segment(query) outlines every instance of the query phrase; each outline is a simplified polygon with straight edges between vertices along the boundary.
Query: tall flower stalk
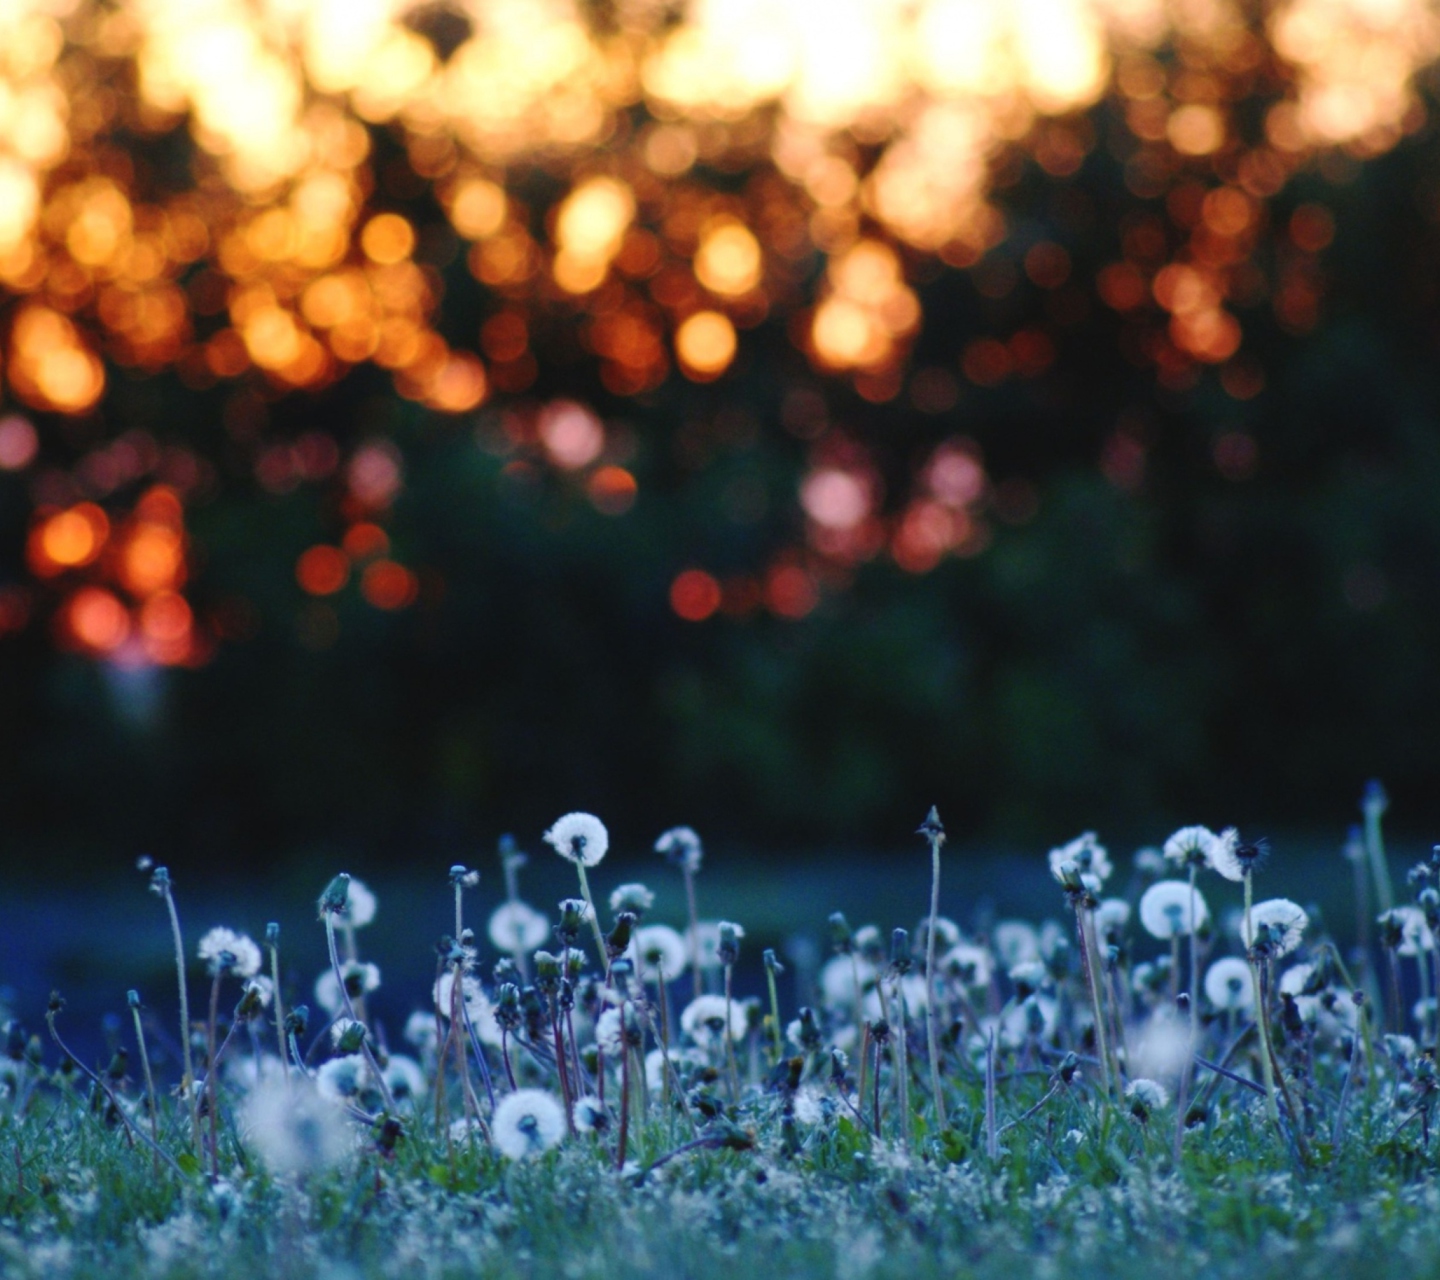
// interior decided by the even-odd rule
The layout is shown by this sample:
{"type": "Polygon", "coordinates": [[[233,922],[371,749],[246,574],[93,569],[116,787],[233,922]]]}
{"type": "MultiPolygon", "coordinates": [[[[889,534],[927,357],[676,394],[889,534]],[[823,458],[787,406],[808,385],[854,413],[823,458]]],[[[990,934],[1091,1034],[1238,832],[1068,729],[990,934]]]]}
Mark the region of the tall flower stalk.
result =
{"type": "Polygon", "coordinates": [[[927,1051],[937,1128],[942,1131],[949,1127],[940,1072],[937,1025],[939,999],[935,985],[936,945],[941,866],[940,850],[947,837],[936,808],[933,804],[918,831],[929,843],[932,865],[930,908],[926,945],[926,967],[925,971],[927,1051]]]}
{"type": "Polygon", "coordinates": [[[201,1137],[198,1096],[195,1086],[184,942],[168,869],[162,865],[153,870],[150,889],[164,900],[170,921],[176,962],[179,1006],[180,1035],[183,1067],[182,1092],[187,1101],[190,1114],[192,1147],[197,1153],[200,1149],[201,1137]]]}

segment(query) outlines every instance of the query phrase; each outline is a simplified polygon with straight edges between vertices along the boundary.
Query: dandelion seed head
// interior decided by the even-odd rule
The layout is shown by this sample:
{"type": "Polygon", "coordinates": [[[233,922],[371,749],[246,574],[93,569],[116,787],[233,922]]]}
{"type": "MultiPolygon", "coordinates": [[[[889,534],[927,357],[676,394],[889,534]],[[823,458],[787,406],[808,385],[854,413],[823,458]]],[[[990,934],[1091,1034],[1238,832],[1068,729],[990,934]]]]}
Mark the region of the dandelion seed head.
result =
{"type": "Polygon", "coordinates": [[[372,923],[375,917],[378,905],[377,897],[364,882],[351,875],[349,879],[345,906],[337,915],[337,921],[354,929],[365,927],[372,923]]]}
{"type": "Polygon", "coordinates": [[[490,916],[487,931],[492,944],[504,953],[531,952],[545,944],[550,934],[550,925],[547,917],[521,900],[501,904],[490,916]]]}
{"type": "Polygon", "coordinates": [[[1169,1094],[1165,1087],[1155,1080],[1141,1077],[1132,1080],[1125,1086],[1125,1097],[1131,1101],[1133,1112],[1145,1120],[1151,1112],[1164,1108],[1169,1103],[1169,1094]]]}
{"type": "Polygon", "coordinates": [[[1249,965],[1243,960],[1236,957],[1224,957],[1212,963],[1207,970],[1204,979],[1204,990],[1207,998],[1215,1009],[1225,1011],[1236,1011],[1253,1007],[1253,986],[1249,965]]]}
{"type": "Polygon", "coordinates": [[[950,948],[939,960],[939,966],[942,973],[960,985],[969,989],[987,987],[993,978],[994,968],[994,958],[988,948],[972,943],[962,942],[950,948]]]}
{"type": "Polygon", "coordinates": [[[323,1095],[318,1087],[306,1081],[278,1075],[263,1079],[248,1094],[238,1113],[240,1137],[266,1168],[276,1175],[300,1175],[318,1172],[339,1164],[356,1150],[355,1132],[334,1102],[323,1095]]]}
{"type": "Polygon", "coordinates": [[[597,865],[608,851],[609,842],[608,831],[599,818],[591,814],[580,812],[572,812],[561,817],[544,833],[543,838],[563,858],[587,868],[597,865]]]}
{"type": "Polygon", "coordinates": [[[727,1002],[722,995],[702,995],[691,1001],[681,1013],[681,1028],[701,1048],[722,1045],[727,1035],[732,1040],[742,1039],[748,1026],[745,1011],[739,1002],[727,1002]]]}
{"type": "Polygon", "coordinates": [[[197,949],[199,958],[206,962],[212,975],[227,970],[242,979],[252,978],[260,971],[263,957],[259,947],[249,936],[224,927],[218,926],[211,929],[201,938],[197,949]]]}
{"type": "Polygon", "coordinates": [[[363,1056],[357,1053],[332,1058],[321,1064],[315,1076],[316,1087],[324,1098],[333,1102],[351,1100],[361,1092],[368,1074],[368,1066],[363,1056]]]}
{"type": "Polygon", "coordinates": [[[409,1015],[403,1031],[403,1038],[410,1044],[423,1053],[433,1049],[437,1042],[437,1030],[434,1015],[417,1009],[409,1015]]]}
{"type": "MultiPolygon", "coordinates": [[[[380,969],[371,962],[342,962],[341,971],[352,999],[361,997],[377,989],[381,983],[380,969]]],[[[314,997],[317,1004],[333,1017],[346,1007],[340,988],[340,982],[332,968],[324,970],[317,978],[314,987],[314,997]]]]}
{"type": "Polygon", "coordinates": [[[702,843],[696,832],[688,826],[677,826],[666,831],[657,838],[654,847],[655,851],[680,868],[693,874],[699,871],[703,857],[702,843]]]}
{"type": "Polygon", "coordinates": [[[1184,936],[1203,928],[1209,917],[1208,908],[1201,892],[1182,880],[1162,880],[1149,887],[1140,900],[1139,911],[1142,924],[1152,937],[1163,940],[1184,936]]]}
{"type": "Polygon", "coordinates": [[[425,1096],[427,1092],[427,1083],[422,1067],[414,1059],[405,1055],[391,1054],[384,1066],[383,1073],[386,1083],[397,1103],[403,1106],[425,1096]]]}
{"type": "Polygon", "coordinates": [[[604,1132],[609,1126],[609,1114],[598,1098],[593,1095],[585,1095],[575,1100],[572,1109],[572,1116],[576,1131],[581,1133],[604,1132]]]}
{"type": "Polygon", "coordinates": [[[795,1120],[799,1123],[808,1127],[818,1124],[824,1119],[825,1113],[822,1096],[813,1086],[805,1086],[797,1091],[793,1100],[793,1109],[795,1120]]]}
{"type": "Polygon", "coordinates": [[[642,883],[627,883],[619,886],[611,892],[609,906],[612,913],[630,912],[641,918],[653,906],[655,895],[642,883]]]}
{"type": "Polygon", "coordinates": [[[1094,832],[1085,832],[1080,836],[1050,851],[1048,858],[1052,876],[1059,882],[1064,882],[1063,868],[1068,864],[1073,864],[1092,891],[1097,890],[1109,877],[1113,869],[1104,846],[1100,845],[1094,832]],[[1085,877],[1093,877],[1094,885],[1089,882],[1085,877]]]}
{"type": "Polygon", "coordinates": [[[1025,921],[1005,920],[996,924],[992,932],[992,940],[995,951],[1002,967],[1007,970],[1026,960],[1037,960],[1041,958],[1039,936],[1034,926],[1025,921]]]}
{"type": "Polygon", "coordinates": [[[558,1145],[563,1138],[566,1126],[565,1112],[562,1105],[553,1095],[541,1089],[523,1088],[504,1096],[497,1105],[492,1120],[492,1134],[496,1146],[508,1159],[517,1160],[538,1157],[558,1145]]]}
{"type": "Polygon", "coordinates": [[[634,948],[640,959],[641,975],[644,979],[654,981],[661,972],[667,980],[683,972],[690,960],[685,941],[675,929],[661,923],[636,928],[634,935],[634,948]]]}
{"type": "Polygon", "coordinates": [[[1299,946],[1309,922],[1308,915],[1299,905],[1288,899],[1276,898],[1255,904],[1251,912],[1251,929],[1247,932],[1242,919],[1241,928],[1242,938],[1247,947],[1255,945],[1256,939],[1264,929],[1269,955],[1275,959],[1291,953],[1299,946]]]}
{"type": "MultiPolygon", "coordinates": [[[[1258,856],[1247,861],[1241,857],[1241,843],[1238,831],[1231,826],[1215,836],[1208,852],[1208,865],[1225,879],[1238,883],[1244,881],[1247,865],[1252,868],[1258,860],[1258,856]]],[[[1253,846],[1246,846],[1247,850],[1253,846]]]]}
{"type": "Polygon", "coordinates": [[[1128,923],[1132,913],[1130,904],[1122,898],[1109,898],[1101,901],[1096,909],[1094,918],[1097,929],[1107,938],[1118,938],[1123,932],[1128,923]]]}

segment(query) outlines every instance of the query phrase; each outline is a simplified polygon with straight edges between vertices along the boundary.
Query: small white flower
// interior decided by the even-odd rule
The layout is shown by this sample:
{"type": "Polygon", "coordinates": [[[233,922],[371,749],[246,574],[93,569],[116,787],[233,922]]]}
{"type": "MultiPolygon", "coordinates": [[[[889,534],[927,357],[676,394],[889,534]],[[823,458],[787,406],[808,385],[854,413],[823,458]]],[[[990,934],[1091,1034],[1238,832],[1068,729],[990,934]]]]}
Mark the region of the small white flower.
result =
{"type": "Polygon", "coordinates": [[[1106,849],[1100,845],[1094,832],[1087,832],[1064,845],[1051,850],[1048,856],[1052,876],[1062,883],[1064,879],[1063,868],[1068,864],[1074,864],[1083,878],[1090,875],[1101,885],[1110,876],[1112,869],[1106,849]]]}
{"type": "Polygon", "coordinates": [[[1232,1011],[1253,1007],[1253,987],[1249,964],[1236,957],[1225,957],[1215,961],[1206,972],[1204,980],[1204,991],[1212,1006],[1219,1010],[1232,1011]]]}
{"type": "Polygon", "coordinates": [[[593,815],[581,812],[573,812],[558,819],[544,834],[543,838],[563,858],[587,868],[597,865],[608,851],[608,833],[603,823],[593,815]]]}
{"type": "MultiPolygon", "coordinates": [[[[962,942],[962,934],[957,924],[947,917],[936,915],[936,940],[937,952],[949,950],[962,942]]],[[[919,921],[913,933],[917,955],[923,955],[926,949],[929,921],[928,916],[919,921]]]]}
{"type": "Polygon", "coordinates": [[[685,930],[687,955],[698,954],[698,962],[700,970],[711,970],[723,967],[719,957],[719,944],[720,938],[718,922],[699,921],[694,928],[685,930]]]}
{"type": "Polygon", "coordinates": [[[855,981],[857,968],[862,992],[871,988],[876,978],[876,969],[866,961],[847,955],[837,955],[828,960],[821,970],[820,983],[824,1003],[828,1008],[839,1011],[853,1011],[856,998],[855,981]]]}
{"type": "MultiPolygon", "coordinates": [[[[461,991],[466,1013],[478,1039],[485,1044],[499,1047],[502,1042],[501,1030],[495,1019],[494,1008],[477,979],[467,974],[462,980],[461,991]]],[[[454,976],[452,971],[447,971],[438,978],[432,992],[437,1010],[447,1019],[451,1016],[454,976]]]]}
{"type": "MultiPolygon", "coordinates": [[[[727,1034],[727,1002],[723,996],[703,995],[691,1001],[681,1014],[681,1028],[698,1045],[705,1048],[722,1044],[727,1034]]],[[[729,1010],[728,1033],[730,1040],[742,1039],[746,1030],[746,1018],[743,1005],[738,1001],[731,1001],[729,1010]]]]}
{"type": "Polygon", "coordinates": [[[639,916],[650,910],[654,902],[655,895],[643,883],[625,883],[613,890],[609,899],[611,913],[619,913],[623,911],[629,911],[639,916]]]}
{"type": "Polygon", "coordinates": [[[660,973],[668,980],[683,972],[688,965],[689,955],[685,941],[675,929],[662,924],[641,926],[635,930],[634,937],[635,948],[639,956],[643,979],[655,980],[660,973]]]}
{"type": "Polygon", "coordinates": [[[417,1009],[408,1017],[403,1033],[403,1038],[423,1053],[435,1049],[437,1042],[437,1029],[434,1015],[417,1009]]]}
{"type": "Polygon", "coordinates": [[[1400,919],[1402,931],[1402,940],[1398,950],[1398,954],[1410,957],[1435,950],[1435,939],[1426,922],[1424,912],[1416,905],[1403,905],[1394,909],[1400,919]]]}
{"type": "Polygon", "coordinates": [[[1244,866],[1236,854],[1236,850],[1239,844],[1239,835],[1236,828],[1232,827],[1224,830],[1215,837],[1209,851],[1209,866],[1224,878],[1233,882],[1242,882],[1245,877],[1244,866]]]}
{"type": "Polygon", "coordinates": [[[315,1172],[338,1164],[356,1149],[354,1132],[339,1109],[308,1081],[279,1074],[264,1080],[251,1090],[240,1110],[239,1126],[242,1138],[272,1173],[283,1175],[315,1172]]]}
{"type": "Polygon", "coordinates": [[[994,970],[994,960],[988,948],[975,944],[962,942],[949,949],[938,961],[941,972],[963,987],[970,988],[985,987],[990,984],[994,970]]]}
{"type": "MultiPolygon", "coordinates": [[[[648,1052],[645,1059],[645,1067],[647,1086],[652,1094],[662,1091],[667,1073],[665,1066],[665,1059],[661,1049],[656,1048],[648,1052]]],[[[705,1055],[694,1049],[672,1047],[669,1051],[670,1062],[678,1069],[696,1066],[706,1066],[705,1055]]]]}
{"type": "Polygon", "coordinates": [[[1094,914],[1095,925],[1103,937],[1117,936],[1122,933],[1128,923],[1132,913],[1130,904],[1126,900],[1119,898],[1106,898],[1099,903],[1094,914]]]}
{"type": "Polygon", "coordinates": [[[595,1024],[595,1038],[600,1050],[607,1058],[618,1059],[624,1047],[621,1028],[621,1011],[617,1008],[609,1008],[600,1014],[595,1024]]]}
{"type": "Polygon", "coordinates": [[[1163,857],[1177,869],[1183,870],[1192,867],[1210,867],[1212,850],[1217,837],[1209,828],[1202,825],[1182,827],[1172,834],[1166,841],[1163,848],[1163,857]]]}
{"type": "Polygon", "coordinates": [[[488,925],[488,934],[493,945],[499,950],[508,954],[519,952],[530,952],[544,945],[551,935],[548,918],[524,902],[518,901],[503,903],[492,913],[488,925]]]}
{"type": "Polygon", "coordinates": [[[368,926],[374,919],[378,905],[376,895],[358,878],[350,876],[345,909],[337,914],[337,921],[356,929],[368,926]]]}
{"type": "Polygon", "coordinates": [[[1125,1088],[1125,1096],[1147,1112],[1160,1109],[1169,1103],[1169,1094],[1163,1085],[1151,1079],[1138,1078],[1129,1082],[1125,1088]]]}
{"type": "Polygon", "coordinates": [[[703,853],[700,839],[694,830],[687,826],[680,826],[667,830],[657,839],[654,847],[655,851],[693,874],[700,869],[703,853]]]}
{"type": "Polygon", "coordinates": [[[359,1094],[368,1074],[368,1067],[363,1056],[358,1053],[329,1059],[319,1067],[316,1077],[316,1086],[322,1096],[332,1101],[343,1101],[353,1098],[359,1094]]]}
{"type": "Polygon", "coordinates": [[[1192,889],[1187,882],[1178,880],[1164,880],[1152,885],[1141,898],[1139,909],[1142,924],[1153,937],[1163,940],[1187,935],[1203,927],[1209,916],[1208,908],[1199,889],[1192,889]]]}
{"type": "Polygon", "coordinates": [[[575,1101],[572,1108],[572,1114],[576,1132],[587,1133],[602,1131],[608,1127],[609,1116],[604,1106],[596,1096],[585,1095],[575,1101]]]}
{"type": "Polygon", "coordinates": [[[492,1131],[495,1144],[506,1158],[514,1160],[536,1157],[555,1147],[563,1138],[566,1126],[565,1114],[562,1104],[549,1093],[541,1089],[525,1088],[506,1095],[498,1104],[493,1115],[492,1131]]]}
{"type": "Polygon", "coordinates": [[[198,945],[198,957],[206,962],[212,975],[220,972],[222,966],[239,978],[246,979],[253,977],[259,972],[262,962],[262,954],[257,944],[248,935],[218,926],[208,931],[201,939],[198,945]]]}
{"type": "Polygon", "coordinates": [[[1299,905],[1288,899],[1276,898],[1256,904],[1251,911],[1251,929],[1247,931],[1242,920],[1241,931],[1246,947],[1253,945],[1255,936],[1264,925],[1269,931],[1272,959],[1289,954],[1298,947],[1309,922],[1307,914],[1299,905]]]}
{"type": "Polygon", "coordinates": [[[823,1098],[813,1086],[804,1086],[796,1092],[793,1101],[794,1120],[803,1125],[812,1126],[822,1122],[824,1115],[823,1098]]]}
{"type": "Polygon", "coordinates": [[[383,1069],[385,1081],[397,1103],[403,1105],[426,1094],[427,1085],[423,1070],[414,1059],[404,1055],[391,1054],[383,1069]]]}
{"type": "MultiPolygon", "coordinates": [[[[377,989],[381,981],[380,971],[376,965],[366,962],[343,962],[342,971],[353,998],[357,991],[362,996],[377,989]]],[[[339,982],[332,967],[322,972],[316,980],[314,990],[315,1002],[333,1017],[345,1008],[339,982]]]]}
{"type": "Polygon", "coordinates": [[[992,942],[1002,967],[1007,970],[1024,960],[1037,960],[1041,958],[1039,936],[1034,926],[1025,921],[1005,920],[996,924],[992,932],[992,942]]]}

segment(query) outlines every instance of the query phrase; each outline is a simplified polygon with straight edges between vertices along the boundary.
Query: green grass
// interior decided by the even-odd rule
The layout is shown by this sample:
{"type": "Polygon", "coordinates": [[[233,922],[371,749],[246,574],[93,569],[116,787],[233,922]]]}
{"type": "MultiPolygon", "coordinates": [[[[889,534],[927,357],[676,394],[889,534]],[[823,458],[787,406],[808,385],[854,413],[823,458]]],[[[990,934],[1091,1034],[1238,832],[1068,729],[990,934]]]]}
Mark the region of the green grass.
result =
{"type": "MultiPolygon", "coordinates": [[[[1358,1021],[1330,940],[1316,929],[1293,955],[1260,937],[1255,959],[1274,967],[1270,1021],[1283,1091],[1278,1129],[1262,1093],[1258,1034],[1236,1042],[1234,1017],[1206,1009],[1199,1053],[1227,1061],[1232,1077],[1201,1069],[1189,1100],[1198,1106],[1177,1161],[1175,1098],[1148,1110],[1103,1087],[1079,947],[1043,941],[1044,962],[991,977],[942,980],[938,1044],[950,1127],[937,1130],[924,1013],[908,1019],[908,1113],[899,1107],[899,1054],[857,1049],[850,998],[816,1009],[821,1045],[775,1056],[771,1023],[751,1008],[733,1086],[725,1053],[694,1043],[671,1108],[635,1062],[627,1107],[614,1053],[606,1060],[607,1128],[557,1138],[542,1154],[511,1160],[490,1136],[491,1106],[476,1070],[483,1056],[503,1101],[507,1070],[491,1033],[506,1023],[497,985],[517,976],[502,964],[475,1016],[486,1030],[465,1061],[476,1104],[468,1107],[456,1057],[417,1045],[419,1084],[389,1112],[363,1067],[345,1098],[322,1097],[307,1068],[271,1069],[258,1091],[247,1082],[276,1041],[271,1011],[240,1000],[238,981],[222,970],[220,1007],[254,1015],[233,1037],[219,1068],[213,1144],[208,1116],[197,1145],[173,1052],[155,1040],[159,1126],[152,1151],[149,1108],[135,1044],[93,1073],[51,1041],[12,1034],[0,1067],[0,1276],[206,1278],[606,1277],[904,1277],[1167,1277],[1359,1277],[1440,1273],[1440,1155],[1429,1131],[1437,1097],[1433,1055],[1383,1034],[1373,988],[1358,1021]],[[1314,963],[1302,1025],[1278,995],[1280,974],[1298,961],[1314,963]],[[993,1096],[985,1074],[990,1017],[1026,1008],[1034,1015],[997,1041],[993,1096]],[[295,1140],[300,1172],[278,1173],[273,1134],[295,1140]],[[282,1099],[275,1121],[259,1121],[262,1098],[282,1099]],[[453,1124],[475,1107],[486,1125],[453,1124]]],[[[1132,963],[1137,922],[1115,932],[1106,999],[1126,1025],[1122,1077],[1147,1077],[1142,1034],[1170,1009],[1166,973],[1132,963]]],[[[522,1033],[530,1048],[507,1041],[519,1085],[561,1095],[566,1087],[543,1051],[567,1020],[552,985],[522,1033]]],[[[600,973],[575,981],[576,1049],[596,1075],[591,1020],[601,1005],[600,973]]],[[[894,968],[875,933],[855,932],[856,949],[894,998],[910,952],[894,968]]],[[[203,1070],[210,982],[191,980],[196,1060],[203,1070]]],[[[296,1046],[338,1054],[315,1022],[296,1046]]],[[[654,987],[622,997],[658,1013],[654,987]]],[[[371,1010],[371,1045],[382,1065],[388,1054],[371,1010]]],[[[1215,906],[1239,886],[1205,880],[1215,906]]],[[[1212,960],[1234,945],[1215,935],[1202,948],[1212,960]]],[[[689,976],[670,984],[677,1005],[689,997],[689,976]]],[[[680,1045],[678,1007],[666,1024],[680,1045]]],[[[657,1017],[639,1049],[653,1048],[657,1017]]],[[[1074,881],[1071,905],[1089,900],[1074,881]]],[[[71,1032],[55,1003],[59,1035],[71,1032]]]]}

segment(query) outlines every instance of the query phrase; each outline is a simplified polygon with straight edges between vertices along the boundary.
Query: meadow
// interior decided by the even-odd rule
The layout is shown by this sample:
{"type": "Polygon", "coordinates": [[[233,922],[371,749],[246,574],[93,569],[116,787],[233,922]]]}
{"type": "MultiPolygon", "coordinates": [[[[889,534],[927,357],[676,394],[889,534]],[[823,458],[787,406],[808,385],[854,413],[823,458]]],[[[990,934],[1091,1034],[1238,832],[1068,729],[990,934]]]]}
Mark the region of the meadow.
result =
{"type": "MultiPolygon", "coordinates": [[[[741,922],[708,919],[701,838],[683,826],[658,838],[652,878],[683,911],[663,922],[651,887],[607,876],[608,831],[593,814],[565,814],[545,833],[546,857],[572,864],[575,889],[547,912],[525,903],[526,856],[502,841],[499,874],[456,865],[434,891],[454,923],[432,948],[421,1006],[404,1009],[364,945],[383,904],[361,880],[339,873],[317,895],[313,938],[295,939],[275,925],[256,938],[225,925],[189,932],[185,896],[166,868],[146,865],[155,933],[175,955],[169,991],[108,993],[103,1052],[56,992],[37,1027],[9,1020],[0,1072],[0,1272],[6,1275],[285,1276],[817,1275],[1378,1275],[1440,1266],[1440,1201],[1433,1150],[1440,855],[1392,871],[1384,843],[1385,793],[1372,784],[1348,842],[1357,945],[1339,947],[1322,920],[1265,887],[1275,868],[1265,840],[1189,826],[1122,863],[1090,832],[1036,857],[1051,895],[1036,919],[946,917],[940,904],[975,899],[974,883],[956,893],[941,817],[932,809],[915,836],[931,882],[903,929],[831,914],[823,955],[755,947],[741,922]],[[319,937],[329,962],[313,974],[289,958],[312,953],[319,937]],[[814,967],[808,986],[794,984],[796,964],[814,967]]],[[[797,930],[825,917],[813,895],[792,904],[797,930]]]]}

